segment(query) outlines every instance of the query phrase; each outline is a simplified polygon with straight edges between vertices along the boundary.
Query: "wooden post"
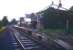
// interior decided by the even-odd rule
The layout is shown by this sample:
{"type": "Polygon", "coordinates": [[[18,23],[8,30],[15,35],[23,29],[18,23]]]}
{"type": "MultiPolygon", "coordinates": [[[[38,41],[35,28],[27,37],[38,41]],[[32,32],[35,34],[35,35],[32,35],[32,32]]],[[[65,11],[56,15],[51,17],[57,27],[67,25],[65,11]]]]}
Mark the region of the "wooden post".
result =
{"type": "Polygon", "coordinates": [[[69,26],[69,19],[67,17],[66,22],[66,33],[69,34],[70,33],[69,26]]]}

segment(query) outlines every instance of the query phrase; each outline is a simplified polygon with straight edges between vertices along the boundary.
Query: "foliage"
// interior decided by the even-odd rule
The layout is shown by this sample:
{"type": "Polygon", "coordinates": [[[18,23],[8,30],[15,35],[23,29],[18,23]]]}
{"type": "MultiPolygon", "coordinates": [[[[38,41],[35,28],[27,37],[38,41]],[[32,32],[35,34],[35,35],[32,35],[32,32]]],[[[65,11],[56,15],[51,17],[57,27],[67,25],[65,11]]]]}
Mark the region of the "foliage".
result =
{"type": "Polygon", "coordinates": [[[10,23],[11,24],[17,24],[17,23],[16,19],[12,19],[10,23]]]}
{"type": "Polygon", "coordinates": [[[70,10],[73,11],[73,6],[72,7],[71,5],[70,10]]]}
{"type": "Polygon", "coordinates": [[[6,28],[5,27],[1,27],[0,30],[0,37],[1,39],[4,35],[5,30],[6,28]]]}
{"type": "Polygon", "coordinates": [[[9,24],[9,22],[7,18],[7,16],[4,16],[2,20],[3,27],[4,26],[5,26],[9,24]]]}
{"type": "Polygon", "coordinates": [[[1,20],[0,22],[0,29],[1,29],[3,25],[1,20]]]}

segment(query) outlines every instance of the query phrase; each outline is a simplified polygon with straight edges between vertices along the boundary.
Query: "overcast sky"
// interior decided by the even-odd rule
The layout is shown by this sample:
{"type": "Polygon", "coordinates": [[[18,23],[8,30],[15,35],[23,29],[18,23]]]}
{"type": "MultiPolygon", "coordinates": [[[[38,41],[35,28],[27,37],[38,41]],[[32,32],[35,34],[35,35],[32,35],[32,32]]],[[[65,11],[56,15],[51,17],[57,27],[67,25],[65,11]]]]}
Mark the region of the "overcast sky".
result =
{"type": "MultiPolygon", "coordinates": [[[[1,18],[2,20],[3,16],[8,16],[9,21],[10,20],[14,18],[19,19],[19,17],[25,16],[25,14],[27,14],[28,12],[28,14],[33,12],[37,12],[46,8],[51,4],[51,1],[54,1],[55,4],[58,4],[59,2],[59,0],[0,0],[0,20],[1,18]]],[[[73,4],[73,1],[71,0],[62,0],[63,6],[64,7],[69,9],[73,4]]]]}

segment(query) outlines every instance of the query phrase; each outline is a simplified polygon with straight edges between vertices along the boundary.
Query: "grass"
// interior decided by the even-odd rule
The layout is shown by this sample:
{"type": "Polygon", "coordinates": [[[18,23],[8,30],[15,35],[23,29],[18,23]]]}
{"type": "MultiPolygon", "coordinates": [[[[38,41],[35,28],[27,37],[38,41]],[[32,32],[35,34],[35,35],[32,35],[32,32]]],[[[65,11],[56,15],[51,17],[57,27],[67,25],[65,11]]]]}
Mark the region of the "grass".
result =
{"type": "Polygon", "coordinates": [[[46,35],[48,35],[48,37],[54,38],[65,37],[65,36],[73,35],[73,27],[71,30],[70,28],[70,33],[68,33],[68,35],[66,33],[66,29],[54,29],[51,28],[47,29],[40,29],[40,32],[46,32],[46,35]]]}
{"type": "Polygon", "coordinates": [[[65,30],[63,29],[42,29],[39,31],[44,32],[65,32],[65,30]]]}
{"type": "Polygon", "coordinates": [[[55,29],[50,28],[48,29],[40,29],[41,32],[46,32],[46,35],[52,39],[53,37],[53,39],[56,38],[57,38],[64,33],[65,33],[65,29],[61,29],[55,28],[57,29],[53,28],[55,29]]]}
{"type": "Polygon", "coordinates": [[[5,27],[1,27],[3,28],[0,28],[0,33],[4,31],[5,27]]]}
{"type": "Polygon", "coordinates": [[[5,27],[1,27],[0,30],[0,39],[4,34],[3,35],[5,28],[5,27]]]}

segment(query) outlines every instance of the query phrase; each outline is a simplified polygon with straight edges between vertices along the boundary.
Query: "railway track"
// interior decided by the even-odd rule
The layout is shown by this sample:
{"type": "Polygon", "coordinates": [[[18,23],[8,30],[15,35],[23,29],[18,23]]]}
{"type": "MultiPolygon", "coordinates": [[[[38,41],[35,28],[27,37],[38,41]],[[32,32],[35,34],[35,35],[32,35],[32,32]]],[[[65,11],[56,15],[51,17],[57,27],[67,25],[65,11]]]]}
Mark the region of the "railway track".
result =
{"type": "MultiPolygon", "coordinates": [[[[25,33],[25,31],[24,32],[23,31],[20,31],[20,29],[17,28],[16,29],[11,27],[11,28],[8,29],[13,31],[12,32],[10,31],[14,40],[11,41],[11,44],[8,45],[13,46],[12,48],[14,48],[14,50],[72,50],[73,48],[68,44],[60,39],[57,39],[57,40],[52,40],[52,41],[50,40],[49,43],[45,43],[40,41],[40,44],[38,40],[34,38],[25,33]],[[52,42],[51,44],[50,42],[52,42]],[[44,43],[45,45],[43,45],[44,43]],[[13,41],[13,42],[12,42],[13,41]],[[71,48],[72,48],[72,49],[71,48]]],[[[12,50],[13,50],[13,49],[12,50]]]]}
{"type": "Polygon", "coordinates": [[[2,41],[0,45],[0,50],[23,50],[23,49],[16,38],[14,37],[11,31],[8,31],[10,30],[6,28],[5,32],[3,33],[5,34],[3,38],[2,37],[2,41]]]}
{"type": "MultiPolygon", "coordinates": [[[[45,45],[49,46],[47,47],[44,45],[43,46],[41,42],[41,44],[36,41],[35,42],[36,38],[35,40],[30,38],[33,38],[29,36],[28,38],[27,34],[26,36],[24,32],[21,32],[21,33],[17,31],[15,30],[17,29],[12,28],[8,28],[8,31],[6,31],[7,34],[6,35],[7,39],[6,37],[6,41],[8,41],[7,44],[8,49],[4,49],[7,50],[68,50],[66,48],[62,47],[61,43],[64,44],[64,43],[64,42],[59,40],[59,43],[57,39],[56,42],[54,42],[50,41],[48,42],[50,43],[45,45]],[[50,42],[51,42],[53,43],[51,44],[50,42]],[[57,45],[57,43],[58,43],[58,44],[57,45]]],[[[44,44],[46,43],[42,43],[44,44]]],[[[68,45],[69,44],[67,44],[67,45],[68,45]]],[[[66,45],[64,45],[64,46],[65,46],[66,45]]],[[[65,43],[65,44],[66,44],[66,43],[65,43]]]]}
{"type": "Polygon", "coordinates": [[[23,49],[24,50],[48,50],[48,49],[38,43],[33,40],[32,40],[26,36],[21,35],[20,33],[16,31],[15,33],[14,31],[14,35],[15,37],[18,41],[23,49]]]}
{"type": "MultiPolygon", "coordinates": [[[[42,42],[40,42],[41,44],[38,45],[38,46],[40,45],[44,47],[39,47],[40,49],[37,49],[36,48],[34,50],[43,50],[43,49],[40,48],[44,48],[44,50],[66,50],[67,49],[62,46],[53,40],[51,41],[50,39],[49,44],[48,43],[45,43],[44,42],[42,43],[42,42]],[[52,42],[52,44],[50,44],[50,42],[52,42]],[[45,45],[43,45],[44,43],[45,45]]],[[[18,31],[23,35],[23,37],[25,36],[25,37],[28,37],[28,39],[33,39],[31,41],[37,41],[37,42],[34,43],[38,43],[37,39],[34,38],[26,34],[25,32],[22,31],[19,31],[20,29],[17,29],[18,31]],[[25,35],[26,35],[26,36],[25,35]]],[[[28,46],[29,46],[29,43],[26,42],[24,45],[27,43],[28,46]]],[[[27,41],[27,40],[23,40],[23,41],[27,41]]],[[[21,36],[22,37],[22,36],[21,36]]]]}

